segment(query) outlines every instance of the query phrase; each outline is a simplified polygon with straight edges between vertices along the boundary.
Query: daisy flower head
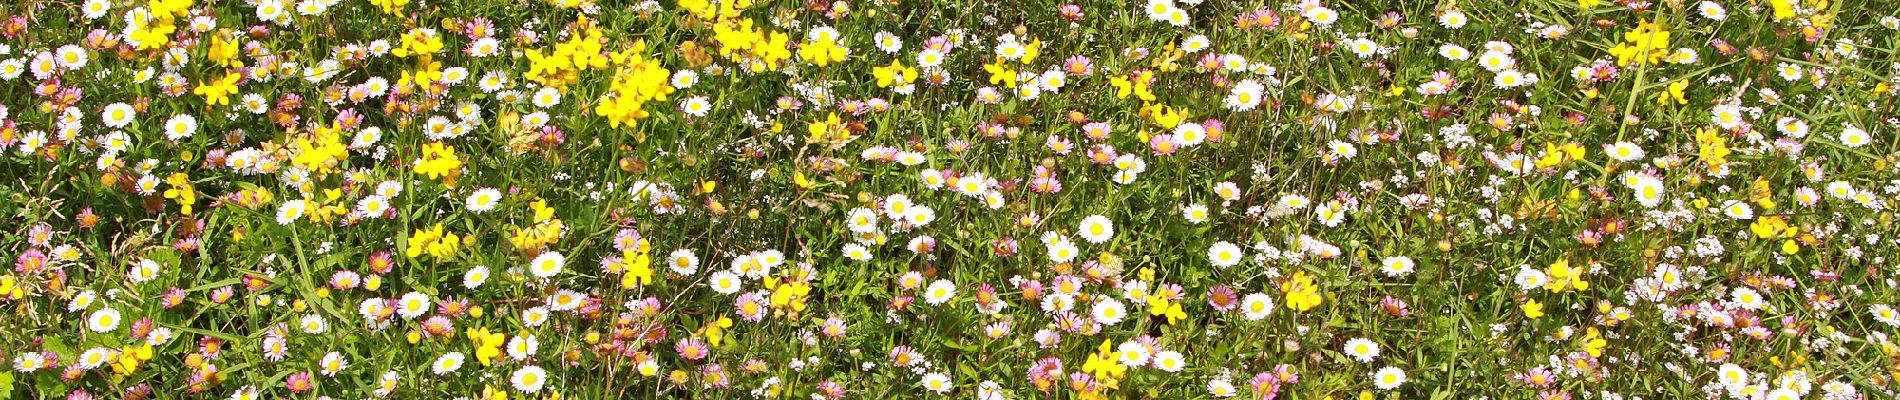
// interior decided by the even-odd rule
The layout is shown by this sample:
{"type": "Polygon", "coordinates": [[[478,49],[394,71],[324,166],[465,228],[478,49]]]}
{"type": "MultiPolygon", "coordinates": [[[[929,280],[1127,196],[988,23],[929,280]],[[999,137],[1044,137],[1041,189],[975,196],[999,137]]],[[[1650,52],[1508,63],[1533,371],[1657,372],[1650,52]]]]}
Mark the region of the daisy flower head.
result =
{"type": "Polygon", "coordinates": [[[1098,244],[1104,243],[1113,237],[1115,232],[1112,222],[1106,217],[1098,214],[1085,217],[1081,222],[1078,230],[1080,236],[1091,243],[1098,244]]]}
{"type": "Polygon", "coordinates": [[[536,393],[542,390],[546,383],[547,378],[547,373],[543,368],[532,365],[528,365],[515,370],[510,376],[510,382],[515,389],[524,393],[536,393]]]}
{"type": "Polygon", "coordinates": [[[559,251],[548,251],[537,256],[530,261],[529,266],[529,270],[532,275],[539,278],[550,278],[556,276],[563,271],[565,262],[565,258],[559,251]]]}
{"type": "Polygon", "coordinates": [[[427,313],[431,308],[432,302],[427,294],[412,291],[403,295],[397,302],[397,308],[396,313],[406,319],[413,319],[427,313]]]}
{"type": "Polygon", "coordinates": [[[1187,362],[1183,353],[1171,350],[1157,351],[1152,358],[1152,365],[1157,368],[1169,373],[1179,372],[1186,367],[1187,362]]]}
{"type": "Polygon", "coordinates": [[[697,272],[699,266],[700,260],[692,250],[688,249],[678,249],[669,254],[667,263],[669,270],[679,275],[688,276],[697,272]]]}
{"type": "Polygon", "coordinates": [[[117,128],[122,128],[132,123],[137,113],[131,105],[124,103],[112,103],[104,108],[100,117],[108,127],[117,128]]]}
{"type": "Polygon", "coordinates": [[[930,284],[925,290],[925,302],[932,305],[940,305],[948,302],[955,298],[957,291],[955,283],[945,279],[938,279],[930,284]]]}
{"type": "Polygon", "coordinates": [[[1865,130],[1853,125],[1846,125],[1839,135],[1839,141],[1851,148],[1859,148],[1871,143],[1873,139],[1869,133],[1865,130]]]}
{"type": "Polygon", "coordinates": [[[1469,21],[1465,13],[1455,9],[1444,11],[1439,15],[1438,20],[1439,24],[1444,27],[1450,29],[1459,29],[1466,25],[1469,21]]]}
{"type": "Polygon", "coordinates": [[[1103,297],[1091,308],[1091,315],[1096,321],[1106,325],[1112,326],[1122,321],[1126,316],[1126,308],[1121,302],[1111,297],[1103,297]]]}
{"type": "Polygon", "coordinates": [[[492,188],[480,188],[471,193],[465,200],[465,208],[471,212],[479,214],[492,210],[499,204],[503,194],[499,190],[492,188]]]}
{"type": "Polygon", "coordinates": [[[932,372],[923,375],[920,383],[926,390],[940,394],[946,394],[950,392],[953,387],[950,377],[944,373],[932,372]]]}
{"type": "Polygon", "coordinates": [[[1182,217],[1191,224],[1201,224],[1209,221],[1209,210],[1207,206],[1202,204],[1190,204],[1182,208],[1182,217]]]}
{"type": "Polygon", "coordinates": [[[95,333],[106,333],[114,331],[118,328],[122,320],[120,312],[113,308],[107,307],[93,312],[88,318],[88,328],[95,333]]]}
{"type": "Polygon", "coordinates": [[[165,135],[167,139],[175,142],[189,138],[197,131],[198,127],[197,120],[193,116],[186,114],[180,114],[172,117],[164,124],[165,135]]]}
{"type": "Polygon", "coordinates": [[[1270,315],[1275,308],[1275,304],[1272,296],[1262,293],[1252,293],[1241,299],[1241,309],[1243,317],[1250,321],[1258,321],[1263,319],[1270,315]]]}
{"type": "Polygon", "coordinates": [[[1237,245],[1226,241],[1218,241],[1211,245],[1207,252],[1207,256],[1211,264],[1220,268],[1229,268],[1239,264],[1243,260],[1244,256],[1243,250],[1237,245]]]}
{"type": "Polygon", "coordinates": [[[724,295],[730,295],[741,291],[742,283],[740,276],[730,271],[718,271],[711,274],[709,278],[709,285],[714,292],[724,295]]]}
{"type": "Polygon", "coordinates": [[[455,372],[461,368],[465,359],[465,354],[458,352],[449,352],[437,358],[432,364],[431,371],[437,375],[445,375],[455,372]]]}
{"type": "Polygon", "coordinates": [[[1408,275],[1414,271],[1416,264],[1411,258],[1401,256],[1385,257],[1381,263],[1381,271],[1391,277],[1402,277],[1408,275]]]}
{"type": "Polygon", "coordinates": [[[1388,366],[1375,371],[1372,375],[1375,387],[1382,390],[1395,390],[1407,381],[1407,376],[1404,371],[1396,367],[1388,366]]]}
{"type": "Polygon", "coordinates": [[[1377,343],[1365,338],[1357,338],[1346,341],[1342,352],[1362,363],[1369,363],[1375,360],[1381,353],[1381,348],[1377,343]]]}
{"type": "Polygon", "coordinates": [[[463,280],[464,287],[470,289],[475,289],[480,287],[488,279],[490,272],[486,266],[477,265],[471,268],[464,273],[463,280]]]}

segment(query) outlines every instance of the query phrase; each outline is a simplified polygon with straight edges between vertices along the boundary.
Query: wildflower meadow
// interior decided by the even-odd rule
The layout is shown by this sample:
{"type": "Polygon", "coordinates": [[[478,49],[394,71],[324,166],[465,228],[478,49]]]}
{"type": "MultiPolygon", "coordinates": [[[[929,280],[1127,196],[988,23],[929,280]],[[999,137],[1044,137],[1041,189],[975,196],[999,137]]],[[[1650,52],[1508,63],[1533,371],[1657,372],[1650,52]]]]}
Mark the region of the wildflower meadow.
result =
{"type": "Polygon", "coordinates": [[[1900,397],[1900,233],[1893,229],[1900,192],[1900,3],[1871,0],[834,0],[52,0],[0,3],[0,258],[0,399],[1211,399],[1862,400],[1900,397]]]}

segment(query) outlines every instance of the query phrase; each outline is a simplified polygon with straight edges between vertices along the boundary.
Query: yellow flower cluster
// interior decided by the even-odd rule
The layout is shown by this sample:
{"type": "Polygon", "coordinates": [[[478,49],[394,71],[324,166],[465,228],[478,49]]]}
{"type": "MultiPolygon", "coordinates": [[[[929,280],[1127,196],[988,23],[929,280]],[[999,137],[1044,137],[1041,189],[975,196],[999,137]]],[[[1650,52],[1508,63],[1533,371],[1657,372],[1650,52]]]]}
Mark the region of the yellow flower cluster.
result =
{"type": "Polygon", "coordinates": [[[562,221],[554,217],[552,209],[547,206],[545,199],[533,201],[530,205],[534,212],[534,222],[528,227],[515,229],[510,241],[518,250],[530,255],[538,255],[557,241],[565,229],[562,221]]]}
{"type": "Polygon", "coordinates": [[[647,48],[646,42],[638,41],[629,48],[611,55],[613,65],[617,66],[609,92],[601,96],[594,112],[610,120],[611,126],[617,128],[624,124],[632,128],[637,121],[650,115],[644,108],[647,103],[666,100],[675,90],[668,82],[671,72],[643,54],[647,48]]]}
{"type": "Polygon", "coordinates": [[[1545,272],[1549,279],[1543,287],[1547,290],[1556,294],[1566,290],[1583,291],[1588,289],[1590,285],[1582,276],[1588,271],[1578,268],[1572,268],[1567,259],[1560,258],[1547,267],[1545,272]]]}
{"type": "Polygon", "coordinates": [[[132,29],[129,35],[130,41],[137,43],[139,49],[143,50],[163,48],[171,42],[170,36],[176,31],[176,18],[188,16],[193,5],[193,0],[149,0],[145,8],[148,12],[141,14],[134,14],[127,18],[132,24],[132,29]]]}
{"type": "Polygon", "coordinates": [[[293,164],[300,166],[319,176],[326,175],[337,170],[339,163],[347,157],[347,148],[341,143],[337,127],[333,125],[328,127],[321,127],[315,130],[310,137],[300,138],[296,141],[297,154],[292,160],[293,164]]]}
{"type": "Polygon", "coordinates": [[[454,254],[460,246],[461,238],[453,233],[445,233],[443,225],[439,223],[429,229],[416,229],[408,239],[405,254],[411,258],[416,258],[425,254],[439,259],[448,257],[454,254]]]}
{"type": "Polygon", "coordinates": [[[1310,310],[1321,304],[1324,296],[1319,293],[1318,288],[1311,276],[1304,271],[1295,271],[1291,277],[1280,285],[1280,289],[1286,295],[1286,303],[1289,308],[1301,312],[1310,310]]]}
{"type": "Polygon", "coordinates": [[[1669,46],[1670,32],[1651,22],[1644,21],[1638,23],[1638,27],[1623,34],[1624,41],[1609,49],[1609,53],[1616,56],[1618,66],[1626,66],[1634,62],[1640,62],[1652,65],[1660,63],[1669,52],[1669,46]]]}
{"type": "Polygon", "coordinates": [[[454,178],[458,175],[463,164],[456,154],[454,148],[439,142],[423,144],[422,155],[413,168],[414,172],[427,176],[433,179],[443,179],[447,182],[453,182],[454,178]]]}
{"type": "MultiPolygon", "coordinates": [[[[724,20],[713,25],[714,39],[720,46],[719,50],[720,54],[733,60],[743,62],[754,71],[776,71],[781,63],[792,55],[786,48],[789,41],[788,34],[755,28],[753,20],[749,19],[738,20],[724,20]]],[[[682,2],[682,7],[692,1],[682,2]]],[[[721,2],[725,3],[743,3],[741,2],[721,2]]]]}

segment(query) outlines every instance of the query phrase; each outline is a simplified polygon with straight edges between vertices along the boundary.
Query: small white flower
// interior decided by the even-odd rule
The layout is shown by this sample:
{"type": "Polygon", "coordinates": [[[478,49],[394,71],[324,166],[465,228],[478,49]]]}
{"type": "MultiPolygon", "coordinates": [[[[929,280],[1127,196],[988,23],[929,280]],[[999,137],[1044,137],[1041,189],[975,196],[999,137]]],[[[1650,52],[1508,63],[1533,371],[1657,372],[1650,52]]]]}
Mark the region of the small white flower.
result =
{"type": "Polygon", "coordinates": [[[1099,215],[1092,215],[1082,220],[1079,227],[1080,236],[1091,243],[1098,244],[1104,243],[1113,237],[1115,231],[1112,223],[1107,217],[1099,215]]]}
{"type": "Polygon", "coordinates": [[[525,393],[538,393],[544,386],[547,379],[546,371],[542,368],[537,366],[529,365],[521,368],[512,373],[509,380],[515,389],[525,393]]]}
{"type": "Polygon", "coordinates": [[[956,285],[951,281],[944,279],[940,279],[933,282],[926,288],[925,299],[926,303],[933,305],[940,305],[948,302],[954,298],[957,291],[956,285]]]}
{"type": "Polygon", "coordinates": [[[1387,366],[1373,373],[1374,386],[1383,390],[1392,390],[1397,388],[1406,382],[1407,378],[1406,373],[1402,370],[1396,367],[1387,366]]]}
{"type": "Polygon", "coordinates": [[[533,276],[541,278],[550,278],[559,274],[564,269],[565,258],[560,252],[554,251],[550,251],[541,254],[530,261],[530,272],[533,276]]]}
{"type": "Polygon", "coordinates": [[[88,319],[88,326],[91,331],[98,333],[105,333],[115,331],[121,321],[121,316],[120,312],[112,308],[103,308],[91,314],[88,319]]]}
{"type": "Polygon", "coordinates": [[[115,128],[119,128],[124,127],[130,124],[136,116],[136,112],[131,105],[124,103],[114,103],[105,107],[102,113],[102,118],[107,126],[115,128]]]}

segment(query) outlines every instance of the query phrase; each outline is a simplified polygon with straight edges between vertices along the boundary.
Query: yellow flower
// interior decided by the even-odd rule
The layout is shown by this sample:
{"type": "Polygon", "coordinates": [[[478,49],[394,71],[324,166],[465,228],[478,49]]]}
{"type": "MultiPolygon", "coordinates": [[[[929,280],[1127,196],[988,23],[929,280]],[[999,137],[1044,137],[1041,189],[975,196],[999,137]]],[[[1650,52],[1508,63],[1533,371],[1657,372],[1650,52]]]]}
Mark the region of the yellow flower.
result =
{"type": "Polygon", "coordinates": [[[1302,312],[1313,309],[1322,303],[1324,297],[1318,293],[1318,289],[1310,276],[1302,270],[1295,272],[1293,276],[1281,284],[1280,289],[1285,294],[1287,307],[1296,311],[1302,312]]]}
{"type": "Polygon", "coordinates": [[[700,330],[706,338],[710,346],[716,348],[722,343],[724,336],[724,329],[732,327],[733,321],[729,318],[721,315],[717,320],[709,322],[700,330]]]}
{"type": "Polygon", "coordinates": [[[405,254],[412,259],[425,254],[438,258],[444,258],[453,254],[459,247],[461,238],[452,233],[445,233],[442,224],[439,223],[428,229],[416,229],[408,239],[405,254]]]}
{"type": "Polygon", "coordinates": [[[1687,79],[1680,79],[1671,82],[1666,91],[1659,93],[1656,101],[1658,105],[1667,105],[1672,102],[1678,105],[1687,104],[1684,92],[1689,83],[1687,79]]]}
{"type": "Polygon", "coordinates": [[[293,164],[303,167],[318,175],[324,175],[335,170],[338,163],[347,157],[347,149],[340,141],[337,125],[318,128],[313,133],[312,138],[297,138],[297,154],[293,159],[293,164]]]}
{"type": "MultiPolygon", "coordinates": [[[[730,56],[736,53],[750,50],[764,38],[763,31],[753,28],[754,22],[750,17],[736,22],[726,21],[713,26],[715,41],[720,44],[719,52],[723,56],[730,56]]],[[[689,3],[704,4],[707,0],[684,0],[679,3],[684,9],[689,3]]]]}
{"type": "Polygon", "coordinates": [[[1790,238],[1794,237],[1799,231],[1799,227],[1793,227],[1786,223],[1785,220],[1778,216],[1766,216],[1768,217],[1757,218],[1750,226],[1751,232],[1761,239],[1790,238]]]}
{"type": "Polygon", "coordinates": [[[1544,306],[1536,301],[1535,299],[1528,299],[1521,305],[1521,310],[1527,318],[1534,319],[1541,318],[1544,314],[1544,306]]]}
{"type": "Polygon", "coordinates": [[[454,148],[440,142],[431,142],[423,145],[422,156],[413,168],[414,172],[436,179],[450,177],[446,180],[452,182],[454,176],[458,175],[463,164],[461,160],[456,156],[454,148]]]}
{"type": "Polygon", "coordinates": [[[413,28],[402,36],[401,46],[390,51],[391,55],[404,58],[414,55],[428,57],[443,50],[444,44],[441,38],[434,30],[422,28],[413,28]]]}
{"type": "Polygon", "coordinates": [[[651,267],[651,256],[648,252],[635,250],[630,250],[626,252],[627,259],[632,260],[628,272],[622,277],[622,287],[628,289],[638,286],[642,286],[651,284],[654,271],[651,267]]]}
{"type": "Polygon", "coordinates": [[[989,78],[988,82],[993,85],[998,84],[1004,85],[1009,88],[1016,88],[1018,77],[1017,72],[1004,66],[1004,59],[998,56],[993,63],[983,65],[984,69],[989,73],[989,78]]]}
{"type": "Polygon", "coordinates": [[[492,333],[484,328],[476,327],[471,327],[465,330],[466,335],[476,348],[476,356],[479,362],[484,366],[490,366],[493,358],[501,353],[500,347],[504,344],[505,335],[498,333],[492,333]]]}
{"type": "Polygon", "coordinates": [[[1586,329],[1586,334],[1580,346],[1593,357],[1601,357],[1603,352],[1607,347],[1607,342],[1602,336],[1599,330],[1594,327],[1586,329]]]}
{"type": "Polygon", "coordinates": [[[1095,352],[1089,355],[1082,368],[1081,372],[1093,375],[1097,380],[1102,382],[1104,386],[1112,389],[1116,387],[1120,378],[1125,374],[1127,367],[1118,362],[1109,340],[1105,339],[1095,352]]]}
{"type": "Polygon", "coordinates": [[[1586,154],[1585,148],[1573,142],[1559,146],[1548,143],[1545,144],[1545,149],[1542,156],[1533,164],[1538,168],[1551,168],[1572,161],[1583,159],[1586,154]]]}
{"type": "Polygon", "coordinates": [[[1170,300],[1172,293],[1158,292],[1150,295],[1145,299],[1149,310],[1149,314],[1153,316],[1166,316],[1168,324],[1172,325],[1177,321],[1186,316],[1179,303],[1170,300]]]}
{"type": "Polygon", "coordinates": [[[809,283],[800,281],[792,281],[775,285],[770,299],[771,305],[775,308],[789,310],[794,314],[805,310],[807,306],[804,301],[809,294],[811,287],[809,283]]]}
{"type": "Polygon", "coordinates": [[[1184,122],[1187,117],[1187,113],[1185,110],[1177,109],[1164,105],[1151,105],[1142,108],[1156,125],[1165,129],[1172,129],[1184,122]]]}
{"type": "Polygon", "coordinates": [[[410,0],[371,0],[372,5],[379,7],[385,14],[396,15],[400,14],[403,8],[410,0]]]}
{"type": "Polygon", "coordinates": [[[825,119],[815,121],[807,125],[808,137],[808,142],[816,143],[836,140],[840,141],[850,137],[849,131],[845,129],[838,115],[834,112],[828,114],[825,119]]]}
{"type": "Polygon", "coordinates": [[[1726,146],[1727,138],[1717,133],[1716,129],[1706,128],[1697,128],[1695,135],[1699,157],[1708,165],[1711,172],[1718,171],[1726,162],[1726,156],[1731,152],[1726,146]]]}
{"type": "MultiPolygon", "coordinates": [[[[595,108],[595,113],[608,118],[611,126],[617,128],[623,124],[631,127],[637,120],[647,118],[650,114],[643,108],[649,102],[665,100],[675,90],[668,82],[671,72],[643,54],[646,50],[645,41],[637,41],[631,47],[609,55],[610,64],[620,67],[615,70],[609,93],[603,94],[595,108]]],[[[599,58],[589,58],[590,63],[599,58]]]]}
{"type": "Polygon", "coordinates": [[[833,62],[842,62],[846,57],[846,48],[838,45],[835,40],[810,41],[800,47],[798,53],[801,58],[819,67],[824,67],[833,62]]]}
{"type": "Polygon", "coordinates": [[[208,82],[194,89],[193,93],[201,96],[205,98],[208,105],[224,105],[229,104],[228,98],[237,91],[236,86],[236,82],[243,76],[236,73],[229,73],[222,78],[218,80],[208,82]]]}
{"type": "Polygon", "coordinates": [[[907,85],[918,75],[916,69],[905,66],[897,60],[893,60],[890,66],[874,68],[873,73],[879,87],[887,87],[907,85]]]}
{"type": "Polygon", "coordinates": [[[235,58],[240,48],[235,40],[226,39],[229,33],[221,29],[220,31],[212,35],[208,51],[207,58],[216,65],[229,68],[232,67],[242,67],[242,63],[235,58]]]}
{"type": "Polygon", "coordinates": [[[1546,274],[1550,279],[1545,288],[1552,292],[1561,292],[1567,290],[1583,291],[1589,289],[1589,283],[1582,278],[1584,270],[1570,267],[1567,259],[1559,259],[1546,268],[1546,274]]]}
{"type": "Polygon", "coordinates": [[[181,213],[187,215],[192,215],[196,201],[196,197],[195,190],[191,184],[188,176],[184,172],[170,174],[165,181],[172,187],[163,193],[163,196],[168,199],[174,199],[181,207],[181,213]]]}
{"type": "Polygon", "coordinates": [[[1624,67],[1632,62],[1640,62],[1653,65],[1661,62],[1669,52],[1669,46],[1670,32],[1651,22],[1644,21],[1638,23],[1637,28],[1624,33],[1624,40],[1608,51],[1617,58],[1617,64],[1624,67]]]}
{"type": "Polygon", "coordinates": [[[1130,94],[1134,95],[1145,102],[1151,102],[1156,99],[1149,87],[1149,83],[1154,73],[1150,71],[1145,71],[1131,79],[1125,74],[1118,74],[1110,79],[1110,85],[1116,88],[1116,99],[1126,99],[1130,94]]]}
{"type": "Polygon", "coordinates": [[[1773,15],[1776,20],[1783,20],[1793,18],[1797,15],[1794,10],[1795,0],[1769,0],[1773,11],[1773,15]]]}

